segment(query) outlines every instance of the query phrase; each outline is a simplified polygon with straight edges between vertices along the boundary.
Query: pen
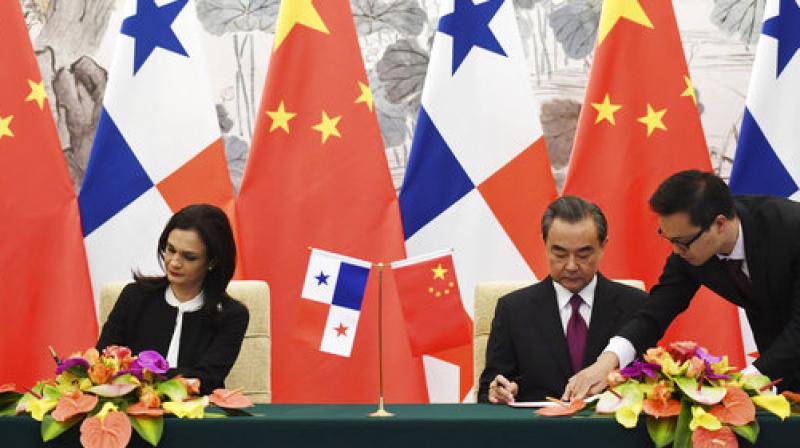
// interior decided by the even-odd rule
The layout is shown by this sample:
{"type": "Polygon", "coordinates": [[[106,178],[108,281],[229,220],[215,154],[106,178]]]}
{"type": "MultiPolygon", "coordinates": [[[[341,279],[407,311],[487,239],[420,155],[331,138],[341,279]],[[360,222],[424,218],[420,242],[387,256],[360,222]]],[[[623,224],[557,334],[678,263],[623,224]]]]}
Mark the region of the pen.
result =
{"type": "Polygon", "coordinates": [[[61,366],[61,362],[55,351],[52,346],[48,346],[49,351],[57,366],[61,366]]]}

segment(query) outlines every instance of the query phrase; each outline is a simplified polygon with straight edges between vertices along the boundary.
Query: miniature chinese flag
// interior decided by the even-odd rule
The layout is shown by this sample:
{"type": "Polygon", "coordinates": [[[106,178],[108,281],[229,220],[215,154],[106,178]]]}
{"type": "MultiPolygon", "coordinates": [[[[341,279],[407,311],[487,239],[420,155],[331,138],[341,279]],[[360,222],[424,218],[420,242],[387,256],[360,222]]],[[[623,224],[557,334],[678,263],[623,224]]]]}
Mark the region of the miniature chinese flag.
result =
{"type": "Polygon", "coordinates": [[[464,308],[459,290],[451,252],[439,252],[392,263],[392,267],[412,352],[416,356],[432,353],[468,344],[472,339],[472,322],[464,308]]]}

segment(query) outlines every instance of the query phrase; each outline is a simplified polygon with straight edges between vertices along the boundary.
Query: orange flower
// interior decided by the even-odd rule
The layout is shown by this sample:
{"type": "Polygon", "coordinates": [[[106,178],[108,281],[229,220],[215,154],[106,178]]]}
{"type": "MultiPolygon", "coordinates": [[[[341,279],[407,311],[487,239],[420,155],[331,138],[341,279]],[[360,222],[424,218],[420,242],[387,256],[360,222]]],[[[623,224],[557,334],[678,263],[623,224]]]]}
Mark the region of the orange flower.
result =
{"type": "Polygon", "coordinates": [[[579,399],[568,403],[556,400],[555,401],[556,405],[548,407],[541,408],[536,411],[538,415],[551,417],[560,416],[570,416],[575,414],[587,406],[583,400],[579,399]]]}
{"type": "Polygon", "coordinates": [[[92,365],[98,362],[99,362],[99,357],[100,359],[99,353],[96,348],[91,348],[87,350],[86,350],[82,356],[90,365],[92,365]]]}
{"type": "Polygon", "coordinates": [[[755,406],[747,393],[740,389],[735,387],[728,387],[726,394],[721,403],[710,409],[710,413],[723,423],[730,424],[736,426],[746,425],[755,419],[755,406]]]}
{"type": "Polygon", "coordinates": [[[92,364],[89,370],[88,374],[91,381],[95,384],[104,384],[108,382],[112,377],[114,372],[112,368],[110,368],[101,362],[97,362],[99,363],[92,364]]]}
{"type": "Polygon", "coordinates": [[[98,400],[97,396],[82,394],[78,392],[70,396],[64,396],[60,397],[52,414],[53,419],[59,422],[64,422],[79,414],[87,413],[94,409],[97,404],[98,400]]]}
{"type": "Polygon", "coordinates": [[[158,408],[162,404],[158,394],[152,387],[146,386],[142,388],[140,394],[139,401],[142,405],[151,408],[158,408]]]}
{"type": "Polygon", "coordinates": [[[253,406],[252,400],[242,394],[240,390],[215,389],[209,397],[210,402],[221,408],[236,409],[240,409],[253,406]]]}
{"type": "MultiPolygon", "coordinates": [[[[795,404],[800,403],[800,393],[797,393],[789,391],[783,391],[782,394],[785,398],[787,398],[790,402],[795,404]]],[[[2,391],[2,388],[0,388],[0,391],[2,391]]]]}
{"type": "Polygon", "coordinates": [[[647,399],[643,401],[643,409],[645,413],[654,417],[658,418],[676,416],[680,414],[681,408],[681,403],[677,400],[672,399],[670,400],[663,400],[647,399]]]}
{"type": "Polygon", "coordinates": [[[148,407],[141,401],[127,407],[127,414],[134,416],[141,416],[152,417],[161,416],[164,414],[164,410],[158,407],[148,407]]]}
{"type": "Polygon", "coordinates": [[[703,360],[696,356],[694,356],[688,360],[688,368],[686,372],[686,377],[694,378],[698,377],[701,373],[705,371],[705,364],[703,360]]]}
{"type": "Polygon", "coordinates": [[[647,362],[659,364],[661,359],[663,359],[667,354],[666,350],[662,347],[654,347],[656,348],[651,348],[647,350],[645,354],[643,355],[643,359],[647,362]]]}
{"type": "Polygon", "coordinates": [[[127,446],[131,438],[132,428],[128,416],[121,412],[115,411],[109,413],[104,417],[95,416],[85,419],[81,425],[80,430],[81,434],[80,441],[83,447],[88,448],[123,448],[127,446]]]}
{"type": "Polygon", "coordinates": [[[200,388],[200,380],[195,378],[189,378],[177,377],[182,384],[183,384],[187,391],[188,395],[198,395],[200,388]]]}
{"type": "Polygon", "coordinates": [[[735,435],[729,426],[722,426],[719,430],[711,431],[702,427],[695,429],[692,435],[692,448],[723,448],[738,447],[738,442],[735,435]]]}

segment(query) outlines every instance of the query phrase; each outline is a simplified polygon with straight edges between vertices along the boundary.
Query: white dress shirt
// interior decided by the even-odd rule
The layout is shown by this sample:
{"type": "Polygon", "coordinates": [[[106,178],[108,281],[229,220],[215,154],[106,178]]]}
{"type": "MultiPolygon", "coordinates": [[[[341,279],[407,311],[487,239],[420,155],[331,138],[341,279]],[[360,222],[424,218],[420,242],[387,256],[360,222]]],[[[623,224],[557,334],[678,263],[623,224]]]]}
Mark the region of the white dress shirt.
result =
{"type": "MultiPolygon", "coordinates": [[[[575,294],[557,282],[553,281],[556,294],[558,308],[563,330],[566,337],[568,323],[572,313],[572,308],[570,302],[570,298],[575,294]]],[[[583,300],[579,308],[579,313],[584,320],[588,329],[590,322],[592,309],[597,281],[597,276],[596,274],[589,284],[577,293],[583,300]]]]}
{"type": "Polygon", "coordinates": [[[178,311],[172,336],[170,342],[166,359],[167,359],[170,368],[178,367],[178,361],[180,346],[180,342],[182,330],[182,322],[184,313],[190,312],[194,312],[202,308],[204,301],[204,294],[202,290],[196,296],[189,300],[181,303],[174,294],[171,287],[167,287],[165,293],[165,300],[171,306],[176,307],[178,311]]]}
{"type": "MultiPolygon", "coordinates": [[[[634,360],[635,356],[635,349],[631,342],[620,336],[613,336],[604,350],[604,352],[612,352],[618,357],[619,363],[619,368],[624,368],[634,360]]],[[[733,249],[730,254],[715,254],[719,259],[724,260],[730,259],[743,261],[742,266],[742,270],[749,279],[750,277],[749,270],[746,260],[743,235],[743,229],[740,220],[739,222],[738,236],[733,249]]],[[[745,374],[756,373],[760,373],[755,366],[750,365],[741,372],[745,374]]]]}

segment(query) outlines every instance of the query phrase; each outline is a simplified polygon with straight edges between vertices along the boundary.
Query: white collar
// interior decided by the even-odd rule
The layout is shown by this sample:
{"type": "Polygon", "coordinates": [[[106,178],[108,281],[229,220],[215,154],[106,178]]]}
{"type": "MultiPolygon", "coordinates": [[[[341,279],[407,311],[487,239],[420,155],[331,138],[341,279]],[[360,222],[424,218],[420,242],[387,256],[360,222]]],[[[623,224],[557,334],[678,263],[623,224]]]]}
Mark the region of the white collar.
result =
{"type": "MultiPolygon", "coordinates": [[[[568,305],[571,298],[574,294],[562,285],[553,280],[553,285],[555,289],[558,306],[559,309],[563,308],[568,305]]],[[[597,283],[597,275],[596,273],[592,280],[578,293],[583,300],[590,308],[592,307],[597,283]]]]}
{"type": "Polygon", "coordinates": [[[167,286],[165,293],[165,301],[171,306],[178,308],[178,312],[193,312],[198,310],[204,305],[204,293],[202,290],[194,297],[190,300],[181,303],[176,297],[170,286],[167,286]]]}
{"type": "Polygon", "coordinates": [[[724,260],[728,259],[737,260],[745,260],[746,258],[743,235],[743,230],[741,220],[739,220],[739,226],[737,239],[735,243],[734,247],[730,254],[727,255],[723,254],[716,254],[719,259],[724,260]]]}

